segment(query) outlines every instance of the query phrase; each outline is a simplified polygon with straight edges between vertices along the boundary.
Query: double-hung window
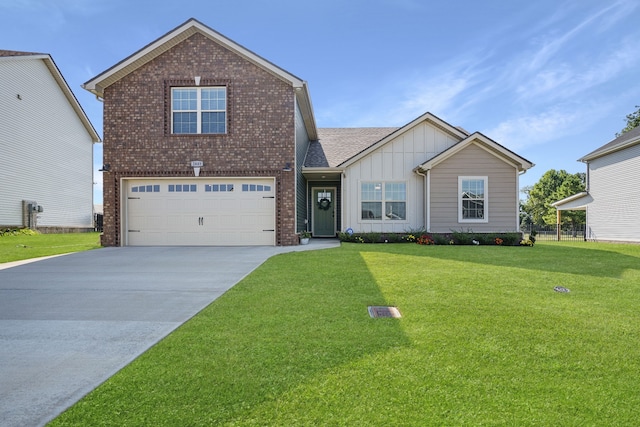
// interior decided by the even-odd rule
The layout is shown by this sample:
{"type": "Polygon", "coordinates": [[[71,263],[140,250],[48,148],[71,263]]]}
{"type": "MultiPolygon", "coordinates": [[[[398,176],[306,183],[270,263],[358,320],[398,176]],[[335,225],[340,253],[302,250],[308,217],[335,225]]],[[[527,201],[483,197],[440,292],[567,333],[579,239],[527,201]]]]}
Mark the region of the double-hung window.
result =
{"type": "Polygon", "coordinates": [[[487,195],[488,183],[488,177],[484,176],[461,176],[458,178],[459,210],[459,222],[488,222],[488,199],[487,195]]]}
{"type": "Polygon", "coordinates": [[[406,182],[362,182],[360,195],[361,201],[361,220],[385,221],[390,220],[406,220],[406,182]]]}
{"type": "Polygon", "coordinates": [[[225,134],[227,131],[227,114],[226,87],[222,86],[217,86],[213,87],[186,87],[172,88],[171,94],[172,116],[172,134],[225,134]]]}

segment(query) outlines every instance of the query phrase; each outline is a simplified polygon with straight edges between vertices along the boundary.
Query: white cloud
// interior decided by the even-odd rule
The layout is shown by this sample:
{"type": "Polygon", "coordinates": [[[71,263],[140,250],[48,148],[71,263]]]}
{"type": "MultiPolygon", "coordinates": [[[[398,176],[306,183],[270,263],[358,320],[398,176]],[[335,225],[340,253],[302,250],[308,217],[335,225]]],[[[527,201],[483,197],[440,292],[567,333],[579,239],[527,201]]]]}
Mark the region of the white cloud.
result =
{"type": "Polygon", "coordinates": [[[536,145],[540,145],[567,135],[578,126],[580,121],[584,119],[583,113],[576,110],[567,110],[554,109],[530,116],[522,116],[510,119],[502,122],[492,129],[486,131],[486,135],[512,150],[518,150],[536,145]]]}

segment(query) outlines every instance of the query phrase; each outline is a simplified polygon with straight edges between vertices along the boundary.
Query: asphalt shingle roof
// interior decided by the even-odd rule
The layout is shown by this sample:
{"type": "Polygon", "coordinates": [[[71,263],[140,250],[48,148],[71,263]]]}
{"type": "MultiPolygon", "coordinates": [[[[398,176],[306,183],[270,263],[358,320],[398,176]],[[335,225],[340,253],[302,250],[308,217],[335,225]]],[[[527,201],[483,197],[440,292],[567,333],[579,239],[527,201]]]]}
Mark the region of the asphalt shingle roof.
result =
{"type": "Polygon", "coordinates": [[[315,141],[311,143],[305,160],[305,167],[336,167],[400,128],[394,127],[382,127],[380,128],[319,128],[318,133],[319,141],[315,141]]]}
{"type": "Polygon", "coordinates": [[[0,48],[0,57],[20,56],[41,55],[40,53],[25,52],[8,50],[1,50],[0,48]]]}
{"type": "Polygon", "coordinates": [[[626,144],[632,140],[640,137],[640,126],[624,133],[618,137],[588,154],[582,157],[580,160],[585,160],[597,157],[602,154],[615,150],[618,146],[622,146],[626,144]]]}

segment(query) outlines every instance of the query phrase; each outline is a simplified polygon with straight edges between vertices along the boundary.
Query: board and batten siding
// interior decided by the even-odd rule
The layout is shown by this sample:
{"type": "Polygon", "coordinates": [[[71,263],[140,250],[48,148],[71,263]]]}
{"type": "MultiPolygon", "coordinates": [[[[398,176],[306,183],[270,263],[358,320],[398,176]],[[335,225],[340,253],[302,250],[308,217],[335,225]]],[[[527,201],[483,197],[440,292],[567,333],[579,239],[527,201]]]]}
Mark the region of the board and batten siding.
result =
{"type": "Polygon", "coordinates": [[[640,242],[640,144],[625,149],[593,160],[589,164],[589,192],[593,200],[587,207],[587,239],[592,240],[640,242]]]}
{"type": "Polygon", "coordinates": [[[93,141],[44,62],[38,58],[20,59],[4,58],[0,61],[0,145],[2,152],[0,159],[0,225],[22,226],[22,200],[34,200],[45,209],[38,215],[37,226],[72,227],[93,227],[93,141]]]}
{"type": "Polygon", "coordinates": [[[457,139],[425,121],[402,133],[381,147],[351,165],[346,169],[343,181],[344,222],[341,226],[345,229],[350,228],[358,232],[394,232],[399,233],[411,230],[424,228],[424,211],[425,201],[424,178],[413,171],[415,167],[457,143],[457,139]],[[362,221],[361,215],[360,184],[364,181],[406,182],[407,195],[406,206],[407,219],[403,221],[362,221]]]}
{"type": "Polygon", "coordinates": [[[430,171],[430,232],[445,233],[455,231],[496,232],[516,231],[518,227],[518,197],[517,172],[515,167],[507,163],[475,144],[471,144],[459,152],[438,164],[430,171]],[[488,176],[488,223],[459,222],[458,217],[458,176],[488,176]]]}

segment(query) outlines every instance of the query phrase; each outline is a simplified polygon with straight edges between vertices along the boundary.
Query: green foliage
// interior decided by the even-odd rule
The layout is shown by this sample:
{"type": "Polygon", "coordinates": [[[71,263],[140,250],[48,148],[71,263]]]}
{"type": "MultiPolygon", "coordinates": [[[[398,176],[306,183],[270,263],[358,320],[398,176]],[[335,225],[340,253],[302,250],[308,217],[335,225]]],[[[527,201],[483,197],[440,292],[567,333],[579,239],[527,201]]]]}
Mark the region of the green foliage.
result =
{"type": "MultiPolygon", "coordinates": [[[[557,214],[556,209],[550,204],[575,194],[585,191],[585,186],[586,174],[582,173],[570,174],[564,170],[557,171],[552,169],[544,174],[537,183],[530,187],[523,189],[527,194],[527,199],[521,206],[522,211],[531,223],[537,225],[543,225],[556,224],[557,220],[557,214]]],[[[584,211],[564,211],[562,217],[562,223],[575,225],[584,223],[586,219],[584,211]]]]}
{"type": "Polygon", "coordinates": [[[40,234],[36,231],[28,228],[7,228],[5,229],[0,229],[0,237],[9,236],[16,236],[21,235],[26,236],[30,236],[40,234]]]}
{"type": "Polygon", "coordinates": [[[625,118],[626,122],[626,126],[618,133],[616,133],[616,138],[627,132],[639,126],[640,126],[640,106],[636,105],[637,110],[635,112],[628,114],[625,118]]]}
{"type": "Polygon", "coordinates": [[[99,238],[100,234],[95,232],[87,233],[47,234],[42,234],[33,232],[27,229],[23,229],[14,233],[5,233],[0,239],[0,263],[1,263],[61,254],[99,248],[100,244],[99,238]]]}
{"type": "Polygon", "coordinates": [[[470,229],[466,231],[456,231],[454,230],[450,233],[429,233],[422,230],[416,230],[412,232],[400,233],[355,233],[351,234],[345,233],[339,233],[338,236],[341,241],[347,243],[417,243],[421,245],[471,245],[475,244],[486,245],[500,245],[509,246],[518,245],[522,237],[521,233],[513,232],[487,233],[477,233],[470,229]],[[496,239],[500,239],[498,244],[496,239]]]}
{"type": "Polygon", "coordinates": [[[284,254],[273,257],[229,291],[50,423],[54,426],[144,425],[173,426],[359,426],[382,425],[414,426],[475,425],[552,426],[636,426],[640,395],[637,391],[637,374],[640,370],[640,246],[587,243],[542,243],[534,251],[490,246],[344,245],[335,249],[284,254]],[[401,311],[401,319],[370,319],[367,305],[394,305],[401,311]],[[570,289],[569,293],[553,292],[557,284],[570,289]]]}

